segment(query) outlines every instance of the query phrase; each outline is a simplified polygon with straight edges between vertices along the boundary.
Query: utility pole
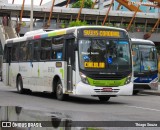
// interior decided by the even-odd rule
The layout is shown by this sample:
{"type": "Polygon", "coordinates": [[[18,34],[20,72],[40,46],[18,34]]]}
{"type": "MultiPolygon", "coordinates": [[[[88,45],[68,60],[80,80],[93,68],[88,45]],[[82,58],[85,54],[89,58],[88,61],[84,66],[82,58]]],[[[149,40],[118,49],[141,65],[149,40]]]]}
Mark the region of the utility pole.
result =
{"type": "Polygon", "coordinates": [[[31,6],[30,19],[30,31],[34,30],[33,29],[33,1],[35,0],[31,0],[31,6]]]}

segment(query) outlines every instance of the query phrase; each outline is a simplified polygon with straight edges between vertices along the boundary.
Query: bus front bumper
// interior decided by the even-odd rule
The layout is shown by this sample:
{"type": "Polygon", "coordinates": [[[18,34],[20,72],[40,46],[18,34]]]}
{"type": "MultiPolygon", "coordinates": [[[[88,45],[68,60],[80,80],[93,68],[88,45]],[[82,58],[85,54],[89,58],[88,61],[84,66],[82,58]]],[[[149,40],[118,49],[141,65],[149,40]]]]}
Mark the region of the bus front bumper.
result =
{"type": "Polygon", "coordinates": [[[158,80],[160,79],[156,78],[158,79],[154,80],[149,83],[134,83],[134,90],[145,90],[149,89],[154,90],[158,90],[158,80]]]}
{"type": "Polygon", "coordinates": [[[93,86],[79,82],[76,87],[76,88],[74,92],[75,95],[106,95],[110,96],[125,95],[132,95],[133,91],[133,83],[131,82],[128,84],[123,86],[115,87],[103,87],[93,86]]]}

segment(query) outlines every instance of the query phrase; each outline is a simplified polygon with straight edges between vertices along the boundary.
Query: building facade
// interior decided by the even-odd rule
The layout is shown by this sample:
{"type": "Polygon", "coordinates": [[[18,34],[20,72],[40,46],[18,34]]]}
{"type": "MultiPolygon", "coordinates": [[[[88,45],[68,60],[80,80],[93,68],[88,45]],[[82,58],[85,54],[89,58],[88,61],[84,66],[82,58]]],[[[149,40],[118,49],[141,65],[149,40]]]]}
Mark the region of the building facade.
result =
{"type": "MultiPolygon", "coordinates": [[[[141,10],[146,13],[156,13],[158,12],[158,8],[152,7],[148,5],[152,5],[155,4],[156,6],[156,3],[151,2],[147,0],[143,0],[142,4],[145,4],[149,6],[140,5],[142,6],[140,6],[140,10],[141,10]]],[[[110,4],[112,0],[97,0],[95,5],[94,8],[99,9],[104,9],[108,8],[108,7],[110,4]]],[[[55,2],[55,6],[62,6],[60,7],[66,6],[67,0],[56,0],[55,2]]],[[[130,1],[130,4],[135,4],[133,5],[138,6],[138,4],[140,4],[139,0],[127,0],[130,1]]],[[[114,0],[114,2],[112,10],[117,10],[117,8],[119,4],[116,0],[114,0]]],[[[127,8],[122,5],[121,6],[119,9],[121,11],[130,11],[127,8]]],[[[71,7],[72,3],[76,2],[76,0],[70,0],[70,3],[68,7],[71,7]]],[[[52,5],[52,1],[49,2],[43,5],[47,6],[51,6],[52,5]]],[[[95,0],[91,0],[94,2],[95,2],[95,0]]]]}
{"type": "MultiPolygon", "coordinates": [[[[146,13],[157,13],[158,12],[158,8],[157,8],[150,6],[149,5],[151,5],[155,4],[156,6],[156,3],[151,2],[147,0],[143,0],[143,2],[141,4],[143,5],[140,6],[140,10],[141,10],[146,13]],[[143,3],[144,5],[145,4],[149,6],[144,6],[143,3]]],[[[130,2],[130,4],[132,4],[136,6],[139,6],[137,5],[141,3],[138,1],[140,0],[129,0],[130,2]]],[[[116,0],[114,2],[114,10],[116,10],[119,4],[116,0]]],[[[119,10],[124,11],[128,11],[128,9],[122,5],[119,10]]]]}

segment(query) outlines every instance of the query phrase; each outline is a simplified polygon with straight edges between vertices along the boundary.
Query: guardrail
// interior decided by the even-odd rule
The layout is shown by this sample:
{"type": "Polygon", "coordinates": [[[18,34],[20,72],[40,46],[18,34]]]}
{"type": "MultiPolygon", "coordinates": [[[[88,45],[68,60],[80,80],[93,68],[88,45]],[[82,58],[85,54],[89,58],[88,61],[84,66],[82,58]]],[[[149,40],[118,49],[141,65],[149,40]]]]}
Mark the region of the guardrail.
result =
{"type": "MultiPolygon", "coordinates": [[[[153,27],[145,27],[140,25],[140,26],[137,25],[136,27],[132,25],[130,28],[129,32],[145,32],[143,33],[149,32],[151,31],[153,27]]],[[[60,22],[56,23],[55,21],[52,21],[50,27],[48,28],[53,29],[57,29],[69,27],[69,21],[67,22],[60,22]]],[[[45,23],[43,21],[41,22],[35,22],[34,26],[34,30],[37,29],[43,28],[45,23]]],[[[127,24],[123,25],[125,24],[120,25],[120,24],[121,23],[117,24],[112,25],[114,24],[107,24],[106,22],[106,26],[117,27],[126,29],[128,25],[127,24]]],[[[26,21],[26,23],[25,23],[25,20],[24,23],[25,26],[22,25],[22,29],[27,30],[29,30],[29,24],[26,24],[28,22],[30,21],[26,21]]],[[[155,33],[160,33],[160,28],[156,28],[154,32],[155,33]]],[[[95,25],[95,23],[91,24],[88,25],[95,25]]]]}

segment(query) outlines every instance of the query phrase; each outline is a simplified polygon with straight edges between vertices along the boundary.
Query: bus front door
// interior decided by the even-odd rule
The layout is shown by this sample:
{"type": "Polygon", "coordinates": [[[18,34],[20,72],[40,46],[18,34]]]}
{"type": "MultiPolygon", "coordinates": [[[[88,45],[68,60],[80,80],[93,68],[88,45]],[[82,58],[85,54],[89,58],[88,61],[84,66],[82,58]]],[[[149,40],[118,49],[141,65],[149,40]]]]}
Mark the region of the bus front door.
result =
{"type": "Polygon", "coordinates": [[[67,68],[67,91],[72,92],[73,90],[73,84],[75,84],[75,59],[74,46],[73,48],[74,44],[74,40],[75,42],[74,38],[70,39],[67,39],[66,42],[67,46],[66,44],[66,54],[67,68]]]}
{"type": "Polygon", "coordinates": [[[11,47],[8,47],[8,85],[11,85],[11,70],[12,72],[11,67],[11,47]]]}

